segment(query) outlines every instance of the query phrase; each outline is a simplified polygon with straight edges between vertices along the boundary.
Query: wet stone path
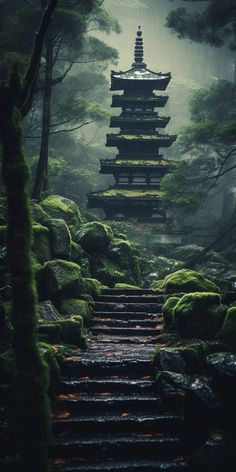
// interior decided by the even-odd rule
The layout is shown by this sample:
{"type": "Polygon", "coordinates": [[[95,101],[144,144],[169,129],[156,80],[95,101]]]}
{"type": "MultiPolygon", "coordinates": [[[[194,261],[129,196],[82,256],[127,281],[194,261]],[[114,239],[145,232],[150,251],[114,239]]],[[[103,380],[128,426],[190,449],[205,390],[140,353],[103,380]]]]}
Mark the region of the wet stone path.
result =
{"type": "Polygon", "coordinates": [[[155,384],[151,358],[158,346],[157,338],[162,326],[162,296],[150,290],[135,290],[105,289],[95,304],[89,346],[86,352],[65,361],[62,372],[63,379],[53,426],[53,441],[52,452],[55,471],[62,472],[161,472],[187,472],[187,464],[183,458],[184,447],[183,442],[183,421],[182,416],[163,411],[155,384]]]}

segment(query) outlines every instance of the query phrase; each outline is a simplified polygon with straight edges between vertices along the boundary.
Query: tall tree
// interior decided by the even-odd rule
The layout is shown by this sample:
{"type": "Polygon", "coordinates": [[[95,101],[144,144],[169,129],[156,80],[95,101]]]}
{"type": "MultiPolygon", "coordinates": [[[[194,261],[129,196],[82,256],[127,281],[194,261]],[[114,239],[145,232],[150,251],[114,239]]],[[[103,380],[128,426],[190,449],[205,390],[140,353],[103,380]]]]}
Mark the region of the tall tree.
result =
{"type": "Polygon", "coordinates": [[[31,255],[32,235],[32,227],[28,187],[29,173],[22,149],[22,137],[21,120],[27,109],[36,81],[44,38],[53,13],[56,6],[57,0],[50,0],[49,5],[45,12],[36,40],[29,67],[22,82],[18,73],[17,66],[14,67],[9,79],[1,80],[0,85],[0,139],[2,151],[3,167],[3,176],[6,188],[8,210],[7,233],[7,252],[12,294],[12,301],[11,316],[13,328],[13,349],[15,357],[16,374],[13,392],[15,401],[14,422],[14,435],[12,444],[14,463],[10,470],[16,470],[46,472],[50,470],[47,449],[50,437],[50,411],[47,393],[48,385],[48,372],[39,352],[36,340],[37,302],[35,284],[33,275],[31,255]]]}

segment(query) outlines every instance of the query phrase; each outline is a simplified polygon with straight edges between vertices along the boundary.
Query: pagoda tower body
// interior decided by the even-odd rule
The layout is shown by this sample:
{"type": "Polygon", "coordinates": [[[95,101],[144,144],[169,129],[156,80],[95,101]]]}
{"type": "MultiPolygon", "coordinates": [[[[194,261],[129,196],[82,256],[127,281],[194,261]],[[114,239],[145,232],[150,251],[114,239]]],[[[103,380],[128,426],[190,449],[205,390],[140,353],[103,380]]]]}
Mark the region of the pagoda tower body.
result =
{"type": "Polygon", "coordinates": [[[118,107],[122,109],[120,116],[111,116],[110,128],[120,128],[120,132],[108,134],[106,146],[118,148],[118,154],[115,159],[101,160],[100,172],[104,174],[113,174],[116,184],[105,190],[88,193],[88,208],[103,208],[107,219],[114,219],[139,218],[160,221],[165,221],[165,213],[162,209],[160,185],[161,180],[170,167],[168,163],[160,153],[160,148],[169,148],[176,139],[175,135],[169,136],[158,131],[166,127],[171,118],[159,115],[155,109],[164,107],[169,97],[154,93],[154,91],[165,91],[171,79],[171,73],[157,73],[149,70],[143,60],[143,44],[142,33],[139,26],[135,44],[134,61],[130,70],[123,72],[111,72],[111,91],[123,91],[123,94],[115,94],[112,98],[112,107],[118,107]]]}

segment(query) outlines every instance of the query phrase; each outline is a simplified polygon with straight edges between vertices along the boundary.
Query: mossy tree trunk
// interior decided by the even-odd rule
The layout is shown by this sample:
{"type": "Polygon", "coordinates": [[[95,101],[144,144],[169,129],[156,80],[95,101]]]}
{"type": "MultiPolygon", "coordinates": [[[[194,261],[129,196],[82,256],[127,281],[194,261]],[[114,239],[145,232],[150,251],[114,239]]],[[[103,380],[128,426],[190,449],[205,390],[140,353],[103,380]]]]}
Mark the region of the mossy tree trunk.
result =
{"type": "Polygon", "coordinates": [[[50,0],[49,6],[45,12],[39,32],[36,36],[35,45],[29,67],[24,80],[21,84],[16,65],[13,71],[8,83],[0,83],[0,137],[2,152],[3,179],[6,188],[8,211],[7,234],[7,245],[8,263],[12,293],[13,348],[16,368],[15,381],[13,386],[14,406],[12,421],[13,436],[12,441],[12,456],[14,460],[11,470],[29,472],[49,472],[50,466],[47,451],[50,438],[51,422],[51,415],[49,401],[47,393],[48,387],[48,372],[39,352],[36,339],[37,317],[37,299],[31,259],[32,235],[32,226],[28,185],[29,173],[22,148],[21,116],[25,116],[30,107],[42,49],[43,42],[50,19],[58,0],[50,0]]]}

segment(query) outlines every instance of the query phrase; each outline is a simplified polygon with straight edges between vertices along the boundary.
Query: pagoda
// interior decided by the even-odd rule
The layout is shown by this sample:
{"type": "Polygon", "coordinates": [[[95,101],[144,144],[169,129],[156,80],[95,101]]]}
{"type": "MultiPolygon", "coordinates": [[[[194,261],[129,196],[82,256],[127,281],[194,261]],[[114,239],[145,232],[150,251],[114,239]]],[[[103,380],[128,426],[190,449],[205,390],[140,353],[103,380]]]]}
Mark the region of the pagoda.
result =
{"type": "Polygon", "coordinates": [[[143,41],[141,27],[139,27],[135,43],[134,60],[131,69],[124,72],[111,72],[111,91],[123,91],[123,94],[113,94],[111,107],[118,107],[122,110],[120,116],[111,116],[110,127],[121,129],[118,133],[107,134],[106,146],[118,148],[118,153],[115,159],[101,160],[100,173],[105,174],[113,174],[116,183],[107,189],[88,194],[88,208],[103,208],[107,219],[120,219],[133,218],[153,220],[163,222],[165,221],[165,212],[161,206],[162,193],[160,189],[160,181],[169,169],[169,163],[159,152],[160,148],[169,148],[176,139],[176,135],[163,134],[158,130],[166,127],[171,118],[162,116],[154,109],[165,107],[169,96],[155,94],[154,90],[165,91],[171,79],[171,73],[152,72],[143,61],[143,41]]]}

